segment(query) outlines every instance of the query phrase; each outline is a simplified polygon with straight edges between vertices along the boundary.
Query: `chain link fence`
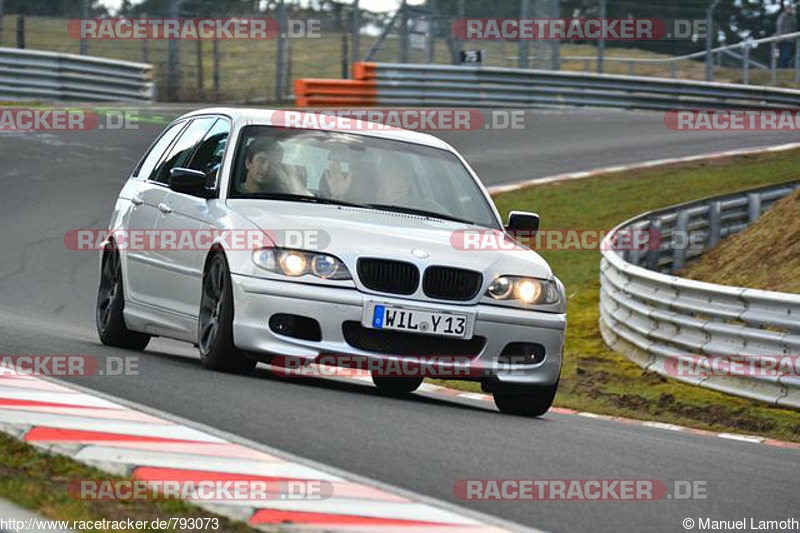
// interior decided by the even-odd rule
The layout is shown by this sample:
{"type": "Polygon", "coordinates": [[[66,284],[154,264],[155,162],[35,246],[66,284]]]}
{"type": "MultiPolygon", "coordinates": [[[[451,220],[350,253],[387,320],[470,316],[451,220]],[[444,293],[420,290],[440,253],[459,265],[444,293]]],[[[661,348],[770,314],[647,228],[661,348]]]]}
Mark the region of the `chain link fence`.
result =
{"type": "MultiPolygon", "coordinates": [[[[78,40],[67,35],[68,16],[28,16],[3,12],[0,0],[0,46],[45,50],[151,63],[155,66],[158,99],[162,101],[189,101],[251,103],[284,102],[290,98],[295,78],[349,78],[354,60],[418,63],[459,64],[461,51],[479,52],[484,66],[584,71],[691,79],[705,79],[704,58],[680,59],[606,42],[541,40],[511,41],[492,40],[462,41],[453,36],[453,23],[460,18],[527,18],[600,17],[605,0],[586,0],[581,11],[559,0],[509,0],[501,3],[431,0],[415,5],[396,0],[396,9],[381,14],[361,8],[357,0],[318,3],[319,10],[312,10],[306,2],[295,1],[240,4],[251,6],[251,10],[227,14],[218,4],[164,0],[161,12],[133,12],[135,18],[271,18],[283,23],[281,29],[301,28],[284,38],[247,40],[78,40]],[[252,6],[267,6],[263,11],[252,6]]],[[[795,72],[768,71],[769,62],[747,61],[753,68],[744,73],[731,54],[715,54],[715,73],[718,81],[781,84],[782,80],[795,78],[795,72]]]]}

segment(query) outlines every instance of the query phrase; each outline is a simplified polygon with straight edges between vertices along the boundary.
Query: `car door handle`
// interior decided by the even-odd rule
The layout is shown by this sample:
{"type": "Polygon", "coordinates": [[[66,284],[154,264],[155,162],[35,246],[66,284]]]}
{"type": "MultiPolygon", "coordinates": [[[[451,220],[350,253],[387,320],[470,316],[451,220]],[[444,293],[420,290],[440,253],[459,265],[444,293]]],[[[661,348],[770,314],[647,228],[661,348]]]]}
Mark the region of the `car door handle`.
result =
{"type": "Polygon", "coordinates": [[[131,201],[135,206],[139,206],[143,204],[144,202],[141,198],[137,197],[133,197],[132,196],[131,201]]]}
{"type": "Polygon", "coordinates": [[[166,204],[162,203],[158,204],[158,208],[162,213],[167,214],[172,213],[172,208],[166,204]]]}

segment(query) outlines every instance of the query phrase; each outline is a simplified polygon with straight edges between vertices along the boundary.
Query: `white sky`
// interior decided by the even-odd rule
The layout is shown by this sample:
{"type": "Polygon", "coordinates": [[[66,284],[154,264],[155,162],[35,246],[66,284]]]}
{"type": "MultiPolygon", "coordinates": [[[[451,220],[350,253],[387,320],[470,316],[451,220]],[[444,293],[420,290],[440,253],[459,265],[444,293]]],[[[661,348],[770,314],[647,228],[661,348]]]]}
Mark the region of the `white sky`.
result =
{"type": "MultiPolygon", "coordinates": [[[[396,10],[401,4],[400,0],[360,0],[359,5],[363,9],[375,12],[384,12],[396,10]]],[[[101,0],[100,3],[108,7],[112,12],[117,10],[121,4],[121,0],[101,0]]],[[[410,5],[416,5],[423,4],[425,0],[409,0],[406,2],[410,5]]],[[[135,4],[140,3],[135,0],[131,3],[135,4]]],[[[309,3],[307,0],[301,3],[305,4],[309,3]]]]}

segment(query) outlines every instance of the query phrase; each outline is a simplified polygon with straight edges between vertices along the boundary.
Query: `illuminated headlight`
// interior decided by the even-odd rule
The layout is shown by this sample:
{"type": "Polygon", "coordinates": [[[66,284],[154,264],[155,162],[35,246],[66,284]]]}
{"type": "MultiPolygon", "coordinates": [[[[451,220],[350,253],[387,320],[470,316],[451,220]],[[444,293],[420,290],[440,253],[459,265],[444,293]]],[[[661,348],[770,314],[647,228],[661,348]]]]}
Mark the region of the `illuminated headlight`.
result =
{"type": "Polygon", "coordinates": [[[529,278],[506,276],[502,276],[495,279],[490,285],[487,290],[486,295],[496,300],[518,300],[528,304],[550,304],[559,302],[559,296],[558,289],[555,283],[551,281],[529,278]]]}
{"type": "Polygon", "coordinates": [[[272,248],[270,249],[260,249],[253,252],[252,259],[256,265],[268,271],[292,277],[298,277],[309,274],[321,279],[342,280],[352,279],[347,267],[337,258],[327,254],[272,248]]]}

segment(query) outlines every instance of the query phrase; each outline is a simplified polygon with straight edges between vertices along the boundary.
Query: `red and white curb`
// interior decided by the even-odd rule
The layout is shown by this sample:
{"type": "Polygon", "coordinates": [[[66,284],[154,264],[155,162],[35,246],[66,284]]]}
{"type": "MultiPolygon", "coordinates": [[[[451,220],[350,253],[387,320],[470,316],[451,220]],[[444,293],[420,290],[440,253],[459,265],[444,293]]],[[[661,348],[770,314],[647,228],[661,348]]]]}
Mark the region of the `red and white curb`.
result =
{"type": "Polygon", "coordinates": [[[139,406],[129,408],[123,400],[107,399],[104,395],[36,377],[2,373],[0,377],[0,430],[45,451],[63,455],[113,474],[154,482],[175,481],[183,482],[252,480],[269,482],[318,480],[329,482],[334,489],[329,499],[279,499],[252,501],[190,501],[205,509],[264,530],[361,531],[503,531],[524,529],[519,526],[327,467],[208,428],[139,406]]]}
{"type": "Polygon", "coordinates": [[[597,177],[610,174],[680,164],[721,159],[738,156],[755,155],[788,151],[800,148],[800,143],[789,143],[774,146],[737,149],[726,151],[715,152],[692,156],[654,160],[637,163],[613,166],[587,171],[560,174],[541,178],[535,178],[504,185],[500,185],[487,187],[487,191],[492,195],[520,190],[529,187],[553,183],[597,177]]]}

